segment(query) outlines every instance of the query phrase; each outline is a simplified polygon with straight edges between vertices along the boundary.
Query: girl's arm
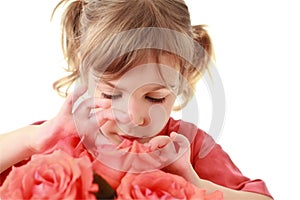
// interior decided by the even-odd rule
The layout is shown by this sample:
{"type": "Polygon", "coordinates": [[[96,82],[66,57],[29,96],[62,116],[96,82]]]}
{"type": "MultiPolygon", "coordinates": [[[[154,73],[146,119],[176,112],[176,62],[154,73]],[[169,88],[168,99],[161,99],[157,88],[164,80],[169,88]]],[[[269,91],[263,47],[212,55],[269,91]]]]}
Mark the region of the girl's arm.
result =
{"type": "Polygon", "coordinates": [[[224,200],[242,200],[240,199],[247,200],[272,200],[272,198],[271,197],[256,193],[243,191],[239,190],[235,190],[221,186],[209,181],[201,179],[199,177],[191,165],[188,170],[186,169],[184,174],[183,177],[190,182],[200,188],[207,189],[205,190],[209,193],[213,192],[217,190],[221,191],[223,194],[224,200]]]}
{"type": "Polygon", "coordinates": [[[30,147],[30,133],[36,132],[39,126],[31,125],[16,130],[8,133],[2,134],[0,136],[0,150],[1,154],[0,159],[0,173],[1,173],[8,168],[13,165],[33,155],[33,153],[34,153],[30,147]]]}

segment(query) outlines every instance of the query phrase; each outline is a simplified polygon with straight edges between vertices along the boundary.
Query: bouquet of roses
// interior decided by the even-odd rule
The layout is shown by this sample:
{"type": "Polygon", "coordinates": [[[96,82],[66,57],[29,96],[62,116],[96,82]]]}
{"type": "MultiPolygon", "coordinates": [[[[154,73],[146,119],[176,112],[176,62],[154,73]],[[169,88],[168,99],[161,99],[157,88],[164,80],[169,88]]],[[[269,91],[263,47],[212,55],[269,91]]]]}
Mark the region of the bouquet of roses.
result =
{"type": "MultiPolygon", "coordinates": [[[[106,165],[88,151],[82,143],[78,136],[70,136],[59,141],[54,148],[43,153],[34,155],[20,166],[13,167],[0,188],[0,199],[186,199],[209,200],[218,200],[223,199],[221,192],[217,191],[207,195],[205,190],[197,187],[187,181],[182,177],[159,170],[154,170],[136,173],[127,172],[110,167],[106,165]]],[[[149,150],[144,146],[135,141],[125,141],[116,148],[125,152],[144,153],[149,150]]],[[[130,163],[134,162],[133,157],[130,158],[126,157],[126,162],[130,163]]]]}

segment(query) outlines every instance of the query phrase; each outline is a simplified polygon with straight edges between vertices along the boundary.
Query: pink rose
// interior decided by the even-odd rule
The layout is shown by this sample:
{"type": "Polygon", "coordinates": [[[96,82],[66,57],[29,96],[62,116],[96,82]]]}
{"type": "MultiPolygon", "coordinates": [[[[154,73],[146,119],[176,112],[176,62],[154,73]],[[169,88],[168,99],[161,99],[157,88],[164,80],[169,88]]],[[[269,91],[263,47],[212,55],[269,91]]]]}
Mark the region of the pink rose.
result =
{"type": "Polygon", "coordinates": [[[131,141],[132,140],[123,140],[119,145],[109,144],[103,144],[97,146],[97,155],[95,156],[97,160],[108,167],[117,170],[115,171],[126,172],[137,173],[147,171],[151,171],[155,169],[162,168],[158,151],[151,151],[149,146],[142,144],[135,140],[131,141]]]}
{"type": "Polygon", "coordinates": [[[114,189],[116,189],[120,184],[121,180],[124,176],[127,173],[123,170],[123,167],[119,167],[118,168],[118,164],[123,166],[125,161],[124,161],[128,156],[128,154],[124,154],[124,152],[129,152],[140,153],[148,151],[148,148],[143,146],[143,144],[141,144],[136,141],[127,140],[123,140],[119,145],[110,144],[102,145],[100,150],[98,151],[103,151],[101,150],[105,149],[109,152],[115,152],[115,153],[105,156],[105,159],[98,158],[98,160],[94,160],[93,165],[93,167],[94,171],[107,181],[110,186],[114,189]]]}
{"type": "MultiPolygon", "coordinates": [[[[115,189],[119,186],[122,178],[127,173],[126,169],[130,168],[132,165],[139,166],[135,163],[146,167],[147,163],[143,160],[141,161],[140,157],[135,154],[140,153],[145,153],[150,151],[149,148],[141,144],[136,141],[125,140],[118,145],[110,144],[106,144],[98,147],[99,154],[97,158],[93,162],[93,167],[94,171],[107,181],[110,186],[115,189]]],[[[150,159],[148,162],[152,162],[150,159]]]]}
{"type": "Polygon", "coordinates": [[[74,158],[61,150],[57,150],[50,154],[40,154],[32,156],[32,159],[26,164],[19,167],[14,167],[6,179],[0,190],[1,198],[6,199],[6,198],[13,199],[49,199],[47,198],[56,199],[96,199],[93,193],[98,191],[98,186],[93,183],[93,172],[91,168],[91,160],[87,157],[74,158]]]}
{"type": "Polygon", "coordinates": [[[184,199],[210,200],[223,200],[222,193],[218,191],[208,195],[205,194],[205,190],[198,188],[192,184],[188,182],[183,178],[179,176],[161,171],[157,170],[155,171],[138,174],[126,174],[122,180],[120,186],[116,189],[117,195],[117,199],[128,199],[126,200],[135,199],[184,199]]]}
{"type": "Polygon", "coordinates": [[[56,150],[61,150],[65,152],[71,156],[76,158],[86,156],[92,159],[93,158],[92,156],[85,147],[79,136],[75,135],[71,135],[57,141],[56,145],[52,148],[44,152],[45,153],[50,153],[56,150]]]}

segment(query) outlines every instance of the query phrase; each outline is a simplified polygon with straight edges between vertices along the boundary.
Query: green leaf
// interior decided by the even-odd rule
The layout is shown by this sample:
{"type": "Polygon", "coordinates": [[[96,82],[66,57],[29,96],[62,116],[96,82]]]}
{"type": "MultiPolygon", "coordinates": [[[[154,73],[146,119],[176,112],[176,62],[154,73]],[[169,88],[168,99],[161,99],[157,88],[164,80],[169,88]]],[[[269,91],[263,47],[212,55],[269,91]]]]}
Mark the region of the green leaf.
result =
{"type": "Polygon", "coordinates": [[[98,184],[99,188],[99,191],[96,193],[95,194],[97,199],[111,199],[113,200],[115,198],[116,194],[112,187],[100,176],[98,174],[94,173],[94,183],[98,184]]]}

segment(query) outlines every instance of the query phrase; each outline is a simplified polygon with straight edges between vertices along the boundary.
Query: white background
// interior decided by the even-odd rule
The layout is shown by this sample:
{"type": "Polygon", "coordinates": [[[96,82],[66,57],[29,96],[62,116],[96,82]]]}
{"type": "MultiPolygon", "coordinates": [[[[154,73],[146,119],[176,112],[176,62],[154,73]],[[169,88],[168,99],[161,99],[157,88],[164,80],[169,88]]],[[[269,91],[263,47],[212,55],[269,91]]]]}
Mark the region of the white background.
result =
{"type": "MultiPolygon", "coordinates": [[[[297,1],[287,0],[250,0],[245,1],[231,0],[226,1],[208,0],[187,0],[190,10],[193,24],[207,24],[214,43],[217,60],[217,66],[224,85],[226,97],[226,118],[219,142],[228,153],[243,173],[253,179],[259,178],[264,180],[275,199],[290,200],[298,198],[297,193],[299,185],[299,157],[300,149],[298,140],[300,119],[299,71],[300,65],[299,56],[300,36],[299,22],[300,16],[297,1]]],[[[55,115],[63,101],[52,89],[52,82],[65,74],[61,68],[64,64],[59,47],[57,18],[52,24],[49,20],[52,9],[57,1],[36,0],[18,1],[5,1],[1,2],[0,23],[0,96],[0,132],[3,133],[26,125],[38,120],[48,119],[55,115]]],[[[209,125],[209,119],[211,115],[209,97],[204,86],[199,86],[199,93],[201,116],[210,116],[206,119],[202,117],[203,123],[200,127],[206,130],[209,125]]]]}

